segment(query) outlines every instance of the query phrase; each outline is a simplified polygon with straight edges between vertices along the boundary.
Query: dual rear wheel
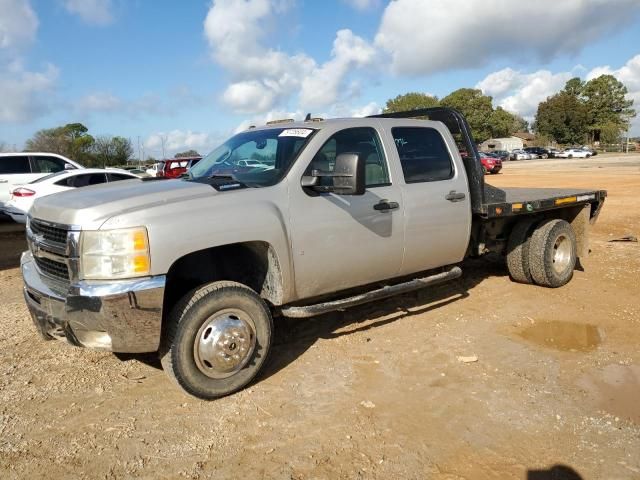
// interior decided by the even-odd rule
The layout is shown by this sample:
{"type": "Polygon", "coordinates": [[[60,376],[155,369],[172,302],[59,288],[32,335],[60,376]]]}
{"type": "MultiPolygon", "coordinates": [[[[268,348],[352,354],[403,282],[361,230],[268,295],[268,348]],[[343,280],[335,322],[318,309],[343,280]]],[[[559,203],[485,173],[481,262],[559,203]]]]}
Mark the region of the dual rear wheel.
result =
{"type": "Polygon", "coordinates": [[[555,288],[565,285],[571,280],[577,259],[576,237],[571,225],[566,221],[559,219],[549,219],[539,222],[534,219],[525,218],[517,223],[514,227],[509,238],[507,248],[507,264],[509,272],[513,280],[522,283],[534,283],[540,286],[555,288]]]}

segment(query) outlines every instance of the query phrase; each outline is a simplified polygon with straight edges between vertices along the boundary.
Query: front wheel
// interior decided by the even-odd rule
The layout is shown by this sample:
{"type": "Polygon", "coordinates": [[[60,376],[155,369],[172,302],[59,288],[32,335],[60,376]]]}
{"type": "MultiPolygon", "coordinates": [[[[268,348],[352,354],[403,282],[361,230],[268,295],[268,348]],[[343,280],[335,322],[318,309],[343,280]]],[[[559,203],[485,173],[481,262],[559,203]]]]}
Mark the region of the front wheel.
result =
{"type": "Polygon", "coordinates": [[[221,281],[208,284],[185,295],[171,313],[160,351],[161,362],[164,370],[186,392],[196,397],[209,400],[231,394],[241,389],[254,379],[265,363],[270,350],[273,326],[271,314],[266,304],[253,290],[237,282],[221,281]]]}

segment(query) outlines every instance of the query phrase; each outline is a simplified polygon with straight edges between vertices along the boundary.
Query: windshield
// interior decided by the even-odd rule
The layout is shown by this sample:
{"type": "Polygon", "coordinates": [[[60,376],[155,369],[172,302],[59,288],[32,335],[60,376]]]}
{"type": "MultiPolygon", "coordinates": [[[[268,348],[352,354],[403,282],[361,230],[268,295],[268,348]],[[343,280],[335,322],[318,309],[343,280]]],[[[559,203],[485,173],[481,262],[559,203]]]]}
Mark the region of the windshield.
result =
{"type": "Polygon", "coordinates": [[[248,186],[255,187],[269,186],[278,183],[284,176],[302,149],[316,130],[303,128],[274,128],[262,130],[249,130],[236,135],[228,140],[210,153],[189,170],[189,179],[198,181],[215,177],[230,177],[248,186]]]}

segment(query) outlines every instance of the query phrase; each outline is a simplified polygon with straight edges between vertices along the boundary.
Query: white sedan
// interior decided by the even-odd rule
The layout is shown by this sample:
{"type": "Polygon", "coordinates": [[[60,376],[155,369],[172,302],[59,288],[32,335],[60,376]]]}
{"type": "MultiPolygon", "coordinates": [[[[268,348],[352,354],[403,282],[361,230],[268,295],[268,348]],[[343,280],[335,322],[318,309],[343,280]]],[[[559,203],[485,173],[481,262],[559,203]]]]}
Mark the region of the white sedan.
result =
{"type": "Polygon", "coordinates": [[[510,160],[529,160],[533,158],[532,155],[525,151],[521,149],[515,149],[511,152],[510,156],[510,160]]]}
{"type": "Polygon", "coordinates": [[[140,181],[139,177],[124,170],[116,169],[97,169],[85,168],[76,170],[66,170],[51,174],[24,185],[16,185],[11,192],[10,200],[4,204],[4,212],[18,223],[25,223],[27,214],[35,199],[49,195],[77,188],[122,180],[128,180],[135,179],[140,181]]]}
{"type": "Polygon", "coordinates": [[[590,151],[578,148],[568,148],[561,152],[556,154],[556,158],[588,158],[592,156],[592,154],[590,151]]]}

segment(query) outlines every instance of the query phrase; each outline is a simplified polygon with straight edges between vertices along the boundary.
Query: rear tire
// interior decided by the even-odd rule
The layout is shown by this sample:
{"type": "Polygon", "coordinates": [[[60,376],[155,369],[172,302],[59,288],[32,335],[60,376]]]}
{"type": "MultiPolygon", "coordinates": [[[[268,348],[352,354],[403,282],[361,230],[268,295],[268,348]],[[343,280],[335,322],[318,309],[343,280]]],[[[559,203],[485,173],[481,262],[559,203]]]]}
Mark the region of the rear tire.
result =
{"type": "Polygon", "coordinates": [[[163,369],[184,391],[198,398],[209,400],[228,395],[241,389],[254,379],[266,362],[271,346],[273,323],[270,311],[264,301],[252,290],[246,286],[235,282],[221,281],[211,283],[190,292],[176,305],[169,317],[167,327],[160,350],[160,356],[163,369]]]}
{"type": "Polygon", "coordinates": [[[563,220],[557,219],[549,219],[539,224],[532,234],[529,244],[529,263],[531,275],[535,283],[540,286],[555,288],[565,285],[571,280],[576,263],[576,254],[577,250],[575,234],[570,224],[563,220]]]}
{"type": "Polygon", "coordinates": [[[537,220],[532,218],[526,218],[517,222],[513,228],[508,239],[506,261],[509,273],[512,279],[517,282],[527,284],[533,283],[533,278],[531,275],[529,263],[529,248],[531,235],[535,227],[537,220]]]}

